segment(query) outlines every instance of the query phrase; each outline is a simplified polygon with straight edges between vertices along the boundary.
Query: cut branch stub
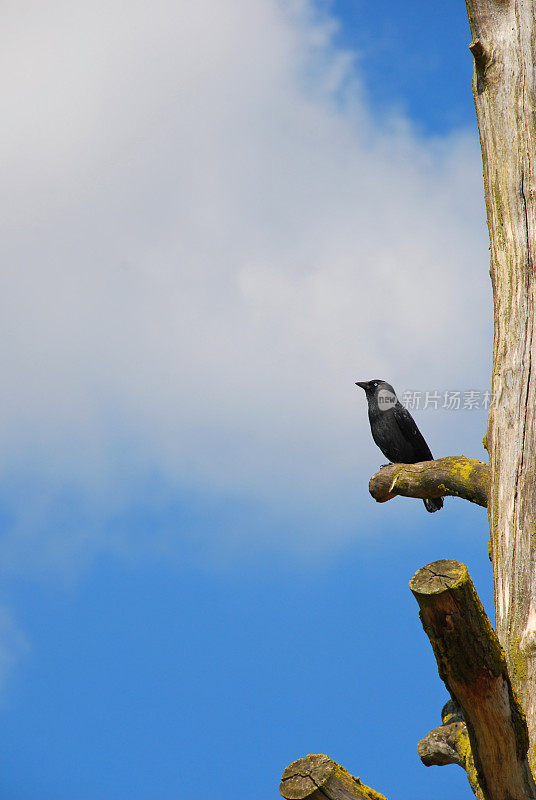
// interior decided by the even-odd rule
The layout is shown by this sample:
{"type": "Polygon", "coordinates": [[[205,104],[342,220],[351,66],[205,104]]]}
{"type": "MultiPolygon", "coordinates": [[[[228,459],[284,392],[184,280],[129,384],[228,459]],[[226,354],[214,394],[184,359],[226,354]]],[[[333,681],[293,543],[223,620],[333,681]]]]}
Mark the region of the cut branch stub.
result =
{"type": "Polygon", "coordinates": [[[478,69],[482,71],[485,70],[486,66],[490,61],[490,57],[488,52],[480,39],[476,39],[469,44],[469,48],[475,60],[475,63],[478,69]]]}
{"type": "Polygon", "coordinates": [[[443,707],[441,715],[443,724],[429,732],[423,739],[418,742],[417,749],[422,762],[426,766],[442,766],[450,764],[460,765],[465,771],[472,790],[478,800],[484,800],[484,795],[480,787],[471,749],[467,728],[462,714],[456,703],[451,699],[443,707]]]}
{"type": "Polygon", "coordinates": [[[528,733],[525,718],[518,700],[512,688],[503,651],[479,599],[465,565],[453,560],[440,560],[420,569],[410,581],[410,588],[419,605],[421,621],[433,647],[440,675],[452,697],[459,706],[465,720],[480,787],[485,800],[525,800],[536,798],[536,789],[526,756],[528,748],[528,733]]]}
{"type": "Polygon", "coordinates": [[[387,800],[384,796],[362,783],[359,778],[353,776],[345,769],[327,756],[322,754],[309,756],[297,760],[286,767],[281,778],[280,793],[287,800],[352,800],[387,800]]]}
{"type": "Polygon", "coordinates": [[[443,766],[449,764],[456,764],[465,768],[465,744],[460,744],[460,737],[465,736],[469,747],[468,737],[465,723],[462,715],[454,701],[449,700],[442,710],[442,718],[443,724],[429,732],[423,739],[418,742],[417,749],[422,762],[426,766],[443,766]],[[451,706],[457,711],[450,712],[451,706]]]}
{"type": "Polygon", "coordinates": [[[490,474],[488,465],[481,461],[469,459],[463,456],[445,458],[413,464],[392,464],[384,467],[369,480],[369,492],[377,502],[385,502],[398,495],[422,499],[446,496],[455,496],[486,507],[490,482],[490,474]]]}

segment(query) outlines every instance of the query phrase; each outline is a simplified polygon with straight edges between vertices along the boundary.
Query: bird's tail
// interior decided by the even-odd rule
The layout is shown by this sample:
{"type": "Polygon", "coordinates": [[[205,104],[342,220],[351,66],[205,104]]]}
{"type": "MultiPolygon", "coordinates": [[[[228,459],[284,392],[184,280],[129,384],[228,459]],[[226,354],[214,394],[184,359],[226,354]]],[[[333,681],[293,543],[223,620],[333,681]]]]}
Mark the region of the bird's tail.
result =
{"type": "Polygon", "coordinates": [[[423,500],[425,507],[428,512],[433,513],[439,510],[443,507],[443,500],[442,496],[437,498],[428,498],[423,500]]]}

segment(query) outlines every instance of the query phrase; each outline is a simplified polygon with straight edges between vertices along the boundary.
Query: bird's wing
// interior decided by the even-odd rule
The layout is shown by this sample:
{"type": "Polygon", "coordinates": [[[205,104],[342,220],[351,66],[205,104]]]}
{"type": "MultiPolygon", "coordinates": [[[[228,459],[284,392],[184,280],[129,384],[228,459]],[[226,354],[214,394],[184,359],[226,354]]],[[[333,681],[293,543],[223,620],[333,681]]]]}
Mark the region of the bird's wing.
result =
{"type": "Polygon", "coordinates": [[[398,402],[394,407],[394,416],[402,434],[406,440],[412,444],[416,461],[434,460],[432,454],[425,440],[408,410],[398,402]]]}

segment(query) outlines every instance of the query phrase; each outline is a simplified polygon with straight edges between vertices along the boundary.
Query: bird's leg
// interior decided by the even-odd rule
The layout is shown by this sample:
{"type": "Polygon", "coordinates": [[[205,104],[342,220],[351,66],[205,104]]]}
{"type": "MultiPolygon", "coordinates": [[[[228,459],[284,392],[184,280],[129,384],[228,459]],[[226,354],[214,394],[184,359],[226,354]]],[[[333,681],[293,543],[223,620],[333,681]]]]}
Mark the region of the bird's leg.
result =
{"type": "Polygon", "coordinates": [[[389,462],[386,464],[380,465],[380,469],[382,469],[389,466],[392,466],[393,462],[389,462]]]}

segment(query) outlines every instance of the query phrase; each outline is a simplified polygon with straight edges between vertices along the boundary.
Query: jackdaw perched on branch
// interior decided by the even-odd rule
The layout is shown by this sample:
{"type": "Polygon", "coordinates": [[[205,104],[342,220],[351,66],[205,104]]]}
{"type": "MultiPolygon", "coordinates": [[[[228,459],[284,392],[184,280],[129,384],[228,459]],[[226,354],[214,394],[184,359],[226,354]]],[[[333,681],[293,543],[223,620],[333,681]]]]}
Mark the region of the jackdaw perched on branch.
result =
{"type": "MultiPolygon", "coordinates": [[[[373,440],[385,456],[392,463],[403,463],[410,464],[433,460],[432,454],[427,444],[409,411],[400,403],[392,386],[383,380],[376,379],[366,382],[356,382],[356,385],[364,389],[368,405],[368,413],[373,440]]],[[[431,513],[443,508],[443,498],[428,498],[423,500],[426,509],[431,513]]]]}

